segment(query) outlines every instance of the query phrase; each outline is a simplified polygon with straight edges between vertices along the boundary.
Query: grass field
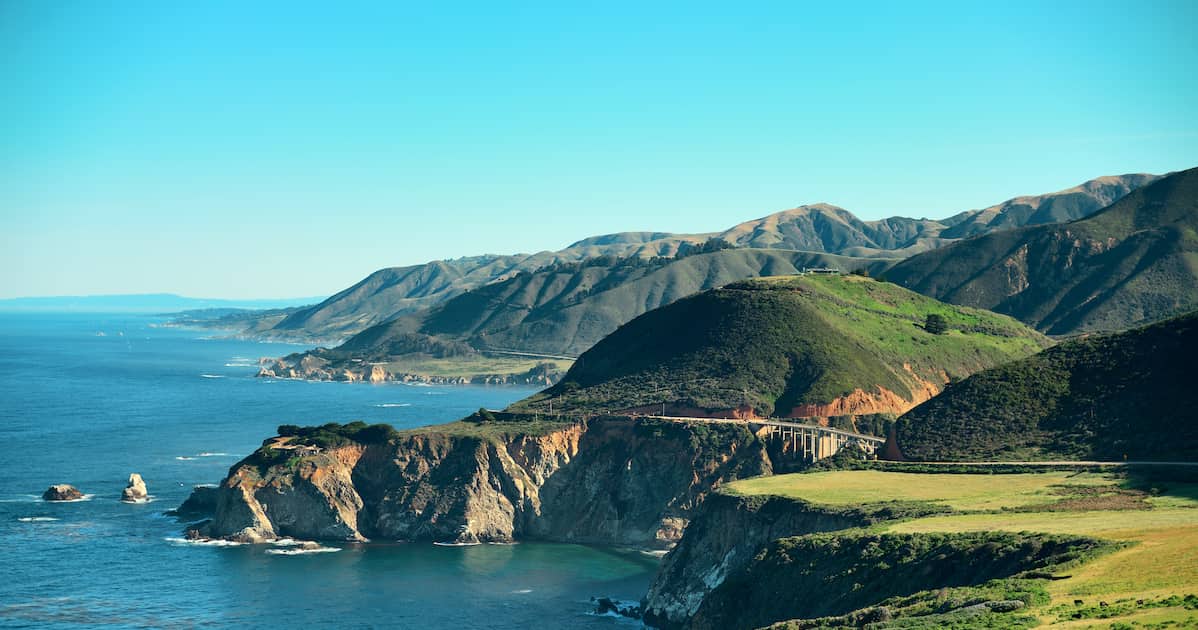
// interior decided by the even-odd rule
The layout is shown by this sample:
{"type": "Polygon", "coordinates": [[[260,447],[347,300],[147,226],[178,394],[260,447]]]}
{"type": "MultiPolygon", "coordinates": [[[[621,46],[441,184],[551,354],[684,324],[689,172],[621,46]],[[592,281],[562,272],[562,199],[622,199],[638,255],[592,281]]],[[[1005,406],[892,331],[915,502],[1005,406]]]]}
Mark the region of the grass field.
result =
{"type": "Polygon", "coordinates": [[[776,495],[833,505],[844,505],[899,500],[932,502],[963,511],[1015,508],[1050,503],[1061,498],[1052,493],[1053,487],[1062,485],[1095,486],[1111,485],[1114,481],[1105,474],[1057,472],[1038,474],[1002,474],[984,475],[900,473],[877,471],[838,471],[833,472],[781,475],[748,479],[734,482],[725,487],[728,493],[744,495],[776,495]]]}
{"type": "Polygon", "coordinates": [[[559,373],[565,373],[574,362],[568,360],[512,357],[476,356],[437,358],[411,356],[399,361],[386,363],[384,367],[393,374],[408,373],[447,378],[469,378],[480,375],[516,375],[526,373],[542,363],[554,363],[559,373]]]}
{"type": "Polygon", "coordinates": [[[870,471],[840,471],[823,473],[784,475],[741,480],[728,485],[724,491],[744,495],[780,495],[833,506],[890,501],[925,501],[950,507],[957,513],[875,525],[878,531],[900,533],[947,533],[1000,531],[1075,534],[1131,543],[1128,547],[1069,569],[1067,578],[1050,581],[1046,586],[1052,603],[1029,610],[1045,626],[1069,628],[1198,627],[1198,612],[1185,606],[1152,604],[1163,598],[1198,594],[1198,489],[1193,483],[1165,483],[1153,493],[1134,493],[1125,481],[1110,474],[1057,472],[1018,474],[929,474],[870,471]],[[1091,503],[1062,503],[1073,492],[1084,494],[1091,503]],[[1131,491],[1137,499],[1130,503],[1111,499],[1123,499],[1131,491]],[[1113,509],[1100,509],[1106,503],[1113,509]]]}

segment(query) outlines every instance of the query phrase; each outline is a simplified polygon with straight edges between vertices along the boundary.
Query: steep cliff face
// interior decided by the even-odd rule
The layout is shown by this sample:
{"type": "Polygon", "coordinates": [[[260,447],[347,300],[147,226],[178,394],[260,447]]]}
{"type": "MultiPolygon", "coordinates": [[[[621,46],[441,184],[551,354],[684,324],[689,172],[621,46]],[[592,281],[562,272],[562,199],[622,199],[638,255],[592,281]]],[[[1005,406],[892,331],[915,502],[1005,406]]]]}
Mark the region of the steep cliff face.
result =
{"type": "Polygon", "coordinates": [[[769,473],[772,467],[763,442],[744,427],[667,422],[644,419],[609,417],[561,426],[548,432],[493,435],[463,429],[464,423],[403,434],[388,442],[342,446],[321,451],[279,439],[235,466],[220,488],[214,520],[194,530],[193,535],[256,542],[282,536],[329,540],[399,539],[467,542],[508,541],[519,538],[627,544],[663,548],[676,541],[694,509],[713,488],[728,480],[769,473]]]}
{"type": "Polygon", "coordinates": [[[643,602],[646,623],[656,627],[669,628],[686,626],[709,595],[723,584],[728,577],[736,574],[751,563],[763,547],[780,538],[861,527],[902,515],[913,516],[933,512],[937,508],[897,504],[875,507],[833,508],[780,497],[739,497],[716,493],[705,501],[679,543],[666,557],[643,602]]]}

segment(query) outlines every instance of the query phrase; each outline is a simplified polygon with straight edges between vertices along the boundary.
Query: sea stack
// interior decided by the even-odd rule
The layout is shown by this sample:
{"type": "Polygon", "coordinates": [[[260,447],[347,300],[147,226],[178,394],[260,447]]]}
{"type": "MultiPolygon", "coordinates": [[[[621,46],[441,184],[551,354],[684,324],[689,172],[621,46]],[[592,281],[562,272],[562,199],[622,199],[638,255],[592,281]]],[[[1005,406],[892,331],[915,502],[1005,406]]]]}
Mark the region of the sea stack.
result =
{"type": "Polygon", "coordinates": [[[121,500],[125,502],[144,502],[147,498],[147,489],[143,479],[138,473],[132,473],[129,478],[127,487],[122,491],[121,500]]]}
{"type": "Polygon", "coordinates": [[[84,497],[83,493],[73,486],[66,484],[58,484],[50,487],[43,493],[42,498],[46,501],[70,501],[82,499],[84,497]]]}

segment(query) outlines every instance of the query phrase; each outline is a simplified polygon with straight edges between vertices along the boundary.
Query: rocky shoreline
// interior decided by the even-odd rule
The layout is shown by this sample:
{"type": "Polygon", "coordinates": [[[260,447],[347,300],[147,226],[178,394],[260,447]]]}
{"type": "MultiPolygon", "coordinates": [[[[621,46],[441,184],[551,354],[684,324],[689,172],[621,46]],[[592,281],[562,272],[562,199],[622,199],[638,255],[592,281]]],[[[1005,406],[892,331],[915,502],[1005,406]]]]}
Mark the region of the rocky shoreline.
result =
{"type": "Polygon", "coordinates": [[[273,438],[249,457],[235,465],[218,489],[213,520],[192,528],[190,536],[262,543],[282,537],[336,541],[421,540],[448,543],[511,542],[520,538],[568,542],[627,545],[649,549],[667,549],[679,539],[690,516],[708,493],[726,481],[773,472],[773,464],[764,442],[743,426],[691,424],[612,416],[531,427],[524,423],[459,423],[399,434],[389,439],[321,446],[286,437],[273,438]]]}
{"type": "Polygon", "coordinates": [[[521,374],[480,374],[461,376],[442,376],[390,370],[382,364],[351,360],[348,365],[334,365],[327,361],[306,355],[294,362],[288,358],[259,358],[259,370],[256,376],[260,378],[289,379],[326,382],[373,383],[399,383],[433,385],[531,385],[545,387],[555,384],[563,375],[550,363],[541,364],[521,374]]]}

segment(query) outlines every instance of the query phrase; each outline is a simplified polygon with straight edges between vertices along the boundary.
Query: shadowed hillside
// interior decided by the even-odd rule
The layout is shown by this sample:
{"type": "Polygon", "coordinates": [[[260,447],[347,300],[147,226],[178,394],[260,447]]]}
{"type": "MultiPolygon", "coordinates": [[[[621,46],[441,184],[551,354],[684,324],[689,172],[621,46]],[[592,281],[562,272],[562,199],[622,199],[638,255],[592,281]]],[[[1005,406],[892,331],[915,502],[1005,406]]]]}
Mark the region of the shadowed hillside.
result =
{"type": "Polygon", "coordinates": [[[901,417],[897,423],[897,441],[906,458],[925,460],[961,460],[1069,458],[1111,460],[1194,460],[1198,455],[1198,391],[1194,387],[1192,364],[1198,353],[1198,313],[1191,314],[1120,334],[1090,337],[1066,342],[1033,356],[975,374],[901,417]]]}
{"type": "Polygon", "coordinates": [[[1162,177],[1088,218],[1070,223],[1023,228],[980,236],[910,258],[886,273],[889,279],[911,289],[956,304],[985,308],[1013,316],[1047,333],[1060,335],[1086,331],[1113,331],[1175,315],[1198,307],[1198,168],[1162,177]]]}

